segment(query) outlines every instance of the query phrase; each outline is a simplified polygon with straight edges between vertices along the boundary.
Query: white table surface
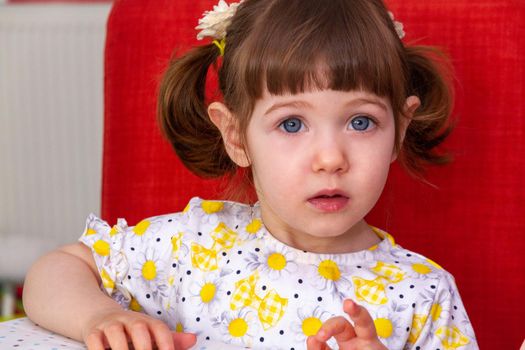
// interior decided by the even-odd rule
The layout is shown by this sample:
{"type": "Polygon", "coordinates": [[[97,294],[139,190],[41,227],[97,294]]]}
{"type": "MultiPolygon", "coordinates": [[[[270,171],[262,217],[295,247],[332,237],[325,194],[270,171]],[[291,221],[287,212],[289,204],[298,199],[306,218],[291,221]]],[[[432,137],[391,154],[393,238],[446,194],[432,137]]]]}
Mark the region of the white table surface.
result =
{"type": "MultiPolygon", "coordinates": [[[[66,337],[51,332],[40,327],[27,318],[21,318],[0,323],[0,350],[61,350],[65,349],[72,350],[86,350],[86,345],[66,337]]],[[[215,342],[203,340],[198,340],[197,344],[191,350],[226,350],[243,349],[240,347],[215,342]]]]}
{"type": "Polygon", "coordinates": [[[17,349],[32,350],[60,350],[64,349],[77,350],[84,350],[87,348],[81,343],[46,330],[38,326],[27,318],[20,318],[13,320],[0,323],[0,349],[5,350],[17,349]]]}

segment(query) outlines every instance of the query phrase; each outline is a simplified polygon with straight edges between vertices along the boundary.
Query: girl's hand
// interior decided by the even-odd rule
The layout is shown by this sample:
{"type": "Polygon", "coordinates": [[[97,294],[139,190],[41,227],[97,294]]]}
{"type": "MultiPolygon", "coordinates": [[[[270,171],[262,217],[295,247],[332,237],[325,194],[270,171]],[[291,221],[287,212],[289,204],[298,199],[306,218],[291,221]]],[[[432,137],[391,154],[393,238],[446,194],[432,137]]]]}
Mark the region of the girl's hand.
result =
{"type": "Polygon", "coordinates": [[[307,342],[307,350],[325,350],[330,349],[326,343],[331,337],[335,338],[340,349],[343,350],[388,350],[378,339],[374,323],[372,318],[366,309],[349,299],[344,300],[343,309],[350,317],[354,323],[353,327],[348,320],[341,316],[332,318],[326,321],[321,327],[315,336],[308,337],[307,342]]]}
{"type": "Polygon", "coordinates": [[[112,309],[104,312],[95,316],[89,323],[83,331],[83,339],[89,350],[103,350],[109,348],[113,350],[126,350],[130,349],[141,350],[150,350],[154,349],[165,350],[181,350],[188,349],[195,344],[196,340],[195,335],[187,333],[178,333],[170,330],[166,324],[161,321],[141,313],[119,309],[112,309]]]}

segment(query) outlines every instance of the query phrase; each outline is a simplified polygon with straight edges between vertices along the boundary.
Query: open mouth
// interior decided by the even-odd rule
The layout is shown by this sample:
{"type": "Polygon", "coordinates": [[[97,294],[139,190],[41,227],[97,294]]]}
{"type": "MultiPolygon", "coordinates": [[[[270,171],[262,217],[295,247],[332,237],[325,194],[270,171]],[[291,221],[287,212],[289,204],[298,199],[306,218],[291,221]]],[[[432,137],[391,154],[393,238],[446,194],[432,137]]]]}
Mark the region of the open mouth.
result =
{"type": "Polygon", "coordinates": [[[341,210],[346,207],[349,201],[349,197],[342,194],[337,193],[335,194],[321,194],[311,198],[307,201],[315,208],[323,212],[336,212],[341,210]]]}

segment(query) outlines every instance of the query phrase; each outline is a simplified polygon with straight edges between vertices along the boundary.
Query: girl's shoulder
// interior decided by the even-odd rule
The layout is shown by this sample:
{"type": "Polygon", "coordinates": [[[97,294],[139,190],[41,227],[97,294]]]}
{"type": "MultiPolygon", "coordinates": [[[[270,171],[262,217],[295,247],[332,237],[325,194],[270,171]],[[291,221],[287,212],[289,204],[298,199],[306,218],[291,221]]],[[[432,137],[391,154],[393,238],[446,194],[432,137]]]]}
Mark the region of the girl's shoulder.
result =
{"type": "Polygon", "coordinates": [[[230,220],[230,219],[237,220],[248,219],[253,213],[253,207],[250,205],[233,201],[221,200],[209,200],[198,197],[193,197],[182,212],[184,214],[198,218],[209,217],[215,217],[219,219],[230,220]]]}
{"type": "Polygon", "coordinates": [[[112,226],[92,213],[87,217],[85,229],[79,240],[91,249],[101,275],[107,280],[107,291],[111,294],[113,289],[130,268],[141,272],[146,262],[151,261],[155,263],[155,271],[167,271],[170,264],[188,263],[188,259],[194,259],[190,262],[195,265],[202,256],[207,262],[210,254],[216,254],[216,251],[231,248],[243,238],[241,233],[251,226],[246,224],[250,220],[251,206],[233,202],[215,200],[211,201],[193,197],[183,211],[155,216],[146,218],[131,226],[122,218],[118,219],[116,224],[112,226]]]}
{"type": "Polygon", "coordinates": [[[218,227],[235,229],[242,228],[249,224],[252,213],[252,206],[245,204],[231,201],[219,200],[208,200],[197,197],[193,197],[188,203],[183,211],[153,216],[141,220],[130,226],[125,218],[119,218],[115,224],[111,225],[107,222],[94,214],[88,216],[82,237],[86,240],[98,239],[102,236],[112,238],[114,242],[118,236],[129,235],[144,238],[151,236],[157,236],[172,235],[181,232],[199,237],[204,232],[208,233],[218,227]]]}
{"type": "Polygon", "coordinates": [[[405,248],[398,244],[391,235],[378,229],[373,228],[383,234],[385,240],[390,244],[383,245],[383,249],[378,249],[375,255],[374,270],[380,273],[400,276],[404,279],[411,280],[424,280],[431,283],[430,286],[455,286],[454,276],[435,261],[422,254],[405,248]]]}

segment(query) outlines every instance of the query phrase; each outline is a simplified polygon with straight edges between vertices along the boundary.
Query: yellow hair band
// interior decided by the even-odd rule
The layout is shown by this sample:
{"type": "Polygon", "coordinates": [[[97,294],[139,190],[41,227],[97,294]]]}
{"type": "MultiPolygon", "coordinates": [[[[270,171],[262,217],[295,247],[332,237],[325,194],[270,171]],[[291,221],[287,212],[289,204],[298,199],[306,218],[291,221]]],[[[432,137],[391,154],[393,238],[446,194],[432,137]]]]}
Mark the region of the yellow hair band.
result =
{"type": "Polygon", "coordinates": [[[220,56],[224,56],[224,52],[226,44],[226,43],[225,39],[223,39],[219,41],[218,40],[214,40],[213,43],[214,44],[218,47],[220,52],[220,56]]]}

